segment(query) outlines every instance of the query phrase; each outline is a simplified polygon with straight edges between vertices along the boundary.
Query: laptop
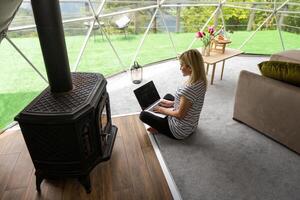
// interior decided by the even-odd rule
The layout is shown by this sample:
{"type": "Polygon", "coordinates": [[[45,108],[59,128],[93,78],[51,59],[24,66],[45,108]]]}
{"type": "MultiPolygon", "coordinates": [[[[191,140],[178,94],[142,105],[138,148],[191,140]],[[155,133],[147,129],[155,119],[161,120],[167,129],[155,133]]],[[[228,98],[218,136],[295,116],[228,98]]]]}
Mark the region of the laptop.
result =
{"type": "Polygon", "coordinates": [[[154,107],[158,105],[161,99],[159,94],[153,82],[154,81],[151,81],[134,90],[134,93],[142,109],[143,110],[151,113],[157,116],[162,118],[166,117],[166,115],[159,113],[155,113],[153,110],[154,107]]]}

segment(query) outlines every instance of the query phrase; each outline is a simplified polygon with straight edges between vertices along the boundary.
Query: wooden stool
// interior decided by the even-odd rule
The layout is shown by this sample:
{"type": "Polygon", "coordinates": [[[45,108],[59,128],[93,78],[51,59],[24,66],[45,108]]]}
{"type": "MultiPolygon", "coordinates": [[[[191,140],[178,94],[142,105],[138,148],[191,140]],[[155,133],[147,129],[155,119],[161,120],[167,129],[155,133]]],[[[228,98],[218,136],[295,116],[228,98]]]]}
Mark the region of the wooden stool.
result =
{"type": "Polygon", "coordinates": [[[213,39],[212,42],[212,48],[210,48],[214,51],[218,51],[222,53],[226,52],[225,51],[226,45],[231,43],[231,41],[229,40],[219,40],[213,39]]]}

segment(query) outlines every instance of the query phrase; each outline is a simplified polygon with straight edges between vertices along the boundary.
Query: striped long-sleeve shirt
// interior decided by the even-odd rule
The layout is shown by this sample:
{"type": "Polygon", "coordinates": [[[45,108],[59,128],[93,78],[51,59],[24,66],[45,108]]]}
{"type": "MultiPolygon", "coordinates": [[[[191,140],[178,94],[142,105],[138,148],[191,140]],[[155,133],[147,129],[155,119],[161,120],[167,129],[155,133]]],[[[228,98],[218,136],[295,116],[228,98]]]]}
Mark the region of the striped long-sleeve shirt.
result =
{"type": "Polygon", "coordinates": [[[206,89],[205,82],[204,84],[203,80],[192,85],[182,85],[184,86],[178,88],[175,94],[174,107],[175,110],[177,110],[179,106],[180,101],[180,97],[183,96],[187,98],[192,104],[192,105],[188,110],[186,115],[183,119],[179,119],[175,117],[169,116],[168,117],[168,121],[170,129],[173,135],[178,139],[183,139],[185,138],[194,132],[197,127],[200,115],[201,110],[202,110],[206,89]]]}

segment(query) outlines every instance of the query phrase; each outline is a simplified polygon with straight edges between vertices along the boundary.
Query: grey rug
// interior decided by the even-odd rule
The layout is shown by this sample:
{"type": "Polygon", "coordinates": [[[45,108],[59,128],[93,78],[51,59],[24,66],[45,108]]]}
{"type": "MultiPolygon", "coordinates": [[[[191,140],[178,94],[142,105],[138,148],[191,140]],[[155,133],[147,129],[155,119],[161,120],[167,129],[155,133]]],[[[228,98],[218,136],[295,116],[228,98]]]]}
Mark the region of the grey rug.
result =
{"type": "MultiPolygon", "coordinates": [[[[243,69],[254,72],[258,72],[256,64],[269,58],[263,57],[254,57],[240,56],[230,60],[226,63],[223,81],[219,80],[221,66],[217,67],[214,85],[208,88],[203,109],[201,115],[197,132],[187,139],[180,141],[173,140],[159,134],[155,136],[162,154],[183,198],[189,200],[228,200],[252,199],[271,200],[295,200],[300,199],[300,156],[252,129],[232,119],[234,100],[234,93],[239,72],[243,69]]],[[[108,88],[111,98],[113,114],[121,114],[139,111],[139,107],[132,93],[133,88],[139,87],[130,83],[125,74],[110,78],[108,88]]],[[[151,67],[145,69],[145,82],[153,79],[161,95],[168,92],[173,93],[179,83],[183,80],[176,60],[151,67]]]]}

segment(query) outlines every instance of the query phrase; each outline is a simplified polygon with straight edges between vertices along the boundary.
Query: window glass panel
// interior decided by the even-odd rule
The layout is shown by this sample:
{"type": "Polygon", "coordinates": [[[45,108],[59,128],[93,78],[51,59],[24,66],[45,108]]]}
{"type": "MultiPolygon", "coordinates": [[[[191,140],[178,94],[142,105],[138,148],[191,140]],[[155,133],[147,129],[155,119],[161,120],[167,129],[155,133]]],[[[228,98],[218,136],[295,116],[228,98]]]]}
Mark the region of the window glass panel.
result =
{"type": "Polygon", "coordinates": [[[212,14],[216,10],[215,6],[206,6],[197,7],[199,6],[191,7],[192,6],[184,7],[178,7],[173,9],[171,13],[173,13],[173,17],[175,22],[174,27],[175,32],[172,33],[174,40],[175,45],[178,49],[179,52],[183,52],[189,48],[199,48],[203,46],[203,42],[198,38],[196,38],[196,32],[202,30],[207,33],[208,27],[216,25],[216,30],[218,30],[220,24],[219,23],[218,17],[211,19],[208,23],[206,27],[204,27],[207,22],[212,14]]]}
{"type": "MultiPolygon", "coordinates": [[[[174,57],[176,57],[176,53],[172,45],[172,43],[167,30],[164,24],[161,13],[158,11],[151,25],[151,27],[144,41],[144,43],[138,55],[137,60],[138,62],[139,60],[142,65],[163,60],[174,57]]],[[[151,12],[149,12],[147,16],[144,16],[149,19],[145,22],[145,29],[149,23],[152,17],[155,12],[154,8],[151,12]]],[[[164,15],[165,18],[168,19],[168,15],[164,15]]]]}
{"type": "Polygon", "coordinates": [[[281,9],[282,12],[277,13],[278,25],[281,31],[282,37],[284,44],[284,46],[286,50],[293,49],[299,49],[300,45],[300,1],[296,3],[291,2],[286,6],[281,9]]]}
{"type": "MultiPolygon", "coordinates": [[[[60,1],[60,7],[63,20],[65,20],[83,17],[88,16],[92,16],[92,12],[88,1],[60,1]]],[[[96,7],[98,7],[100,2],[98,1],[91,1],[93,6],[96,7]]]]}
{"type": "MultiPolygon", "coordinates": [[[[272,54],[282,50],[281,40],[280,39],[278,29],[277,31],[276,21],[275,17],[270,17],[265,23],[242,48],[246,53],[261,54],[272,54]]],[[[255,25],[254,23],[255,29],[260,26],[270,15],[272,13],[258,12],[258,16],[255,20],[255,25]]],[[[248,31],[252,34],[251,35],[255,32],[252,31],[248,31]]],[[[247,40],[250,36],[249,36],[245,39],[247,40]]]]}
{"type": "MultiPolygon", "coordinates": [[[[64,25],[64,31],[65,39],[70,67],[72,72],[73,70],[74,72],[75,68],[76,62],[80,53],[81,49],[84,44],[85,39],[88,29],[91,26],[90,21],[76,21],[78,22],[66,23],[64,25]]],[[[93,36],[95,30],[92,33],[93,36]]]]}
{"type": "Polygon", "coordinates": [[[35,25],[32,9],[30,1],[23,1],[18,10],[9,28],[13,28],[23,26],[31,25],[35,25]]]}
{"type": "Polygon", "coordinates": [[[102,11],[101,14],[105,14],[103,15],[109,14],[126,11],[133,9],[140,8],[157,5],[157,1],[155,0],[128,0],[124,1],[106,1],[105,3],[102,11]]]}
{"type": "MultiPolygon", "coordinates": [[[[108,31],[105,29],[103,29],[94,30],[91,34],[85,49],[78,67],[77,71],[90,72],[95,72],[103,74],[104,76],[108,76],[114,74],[118,72],[123,71],[122,65],[121,65],[108,40],[105,36],[103,31],[108,31]]],[[[107,32],[105,32],[111,41],[116,40],[123,36],[118,37],[118,36],[111,35],[107,32]]]]}
{"type": "MultiPolygon", "coordinates": [[[[0,82],[0,129],[4,128],[12,121],[16,114],[20,112],[30,101],[44,89],[47,85],[43,80],[14,48],[10,45],[6,39],[3,39],[0,46],[0,67],[1,65],[0,82]]],[[[26,56],[44,76],[47,79],[39,42],[35,31],[31,30],[27,30],[25,31],[21,31],[8,33],[8,36],[15,44],[26,56]]]]}

